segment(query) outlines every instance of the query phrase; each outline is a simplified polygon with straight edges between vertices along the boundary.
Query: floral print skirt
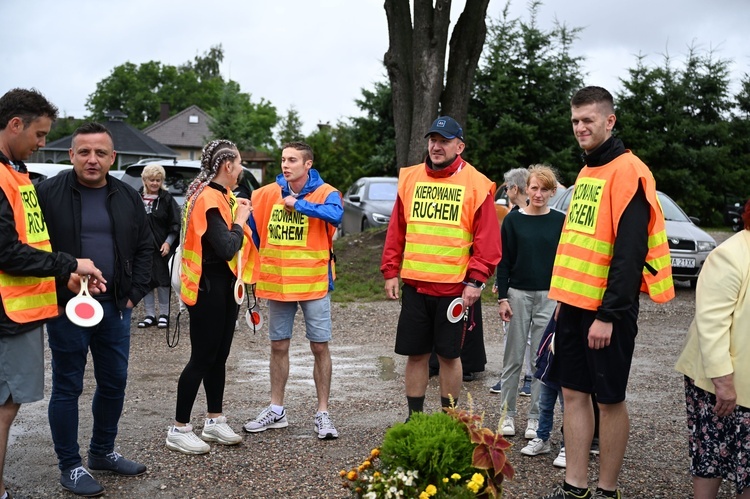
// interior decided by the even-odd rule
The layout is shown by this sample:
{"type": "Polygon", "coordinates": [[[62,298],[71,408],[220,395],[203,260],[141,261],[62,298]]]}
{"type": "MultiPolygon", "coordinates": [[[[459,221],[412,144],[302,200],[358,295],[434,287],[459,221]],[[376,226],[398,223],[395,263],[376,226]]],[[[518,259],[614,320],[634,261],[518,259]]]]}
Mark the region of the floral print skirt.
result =
{"type": "Polygon", "coordinates": [[[750,486],[750,409],[738,405],[731,415],[719,418],[714,411],[716,400],[715,395],[696,386],[693,380],[686,376],[685,385],[687,416],[687,425],[690,432],[689,439],[690,469],[691,475],[702,478],[721,478],[734,484],[738,495],[750,486]]]}

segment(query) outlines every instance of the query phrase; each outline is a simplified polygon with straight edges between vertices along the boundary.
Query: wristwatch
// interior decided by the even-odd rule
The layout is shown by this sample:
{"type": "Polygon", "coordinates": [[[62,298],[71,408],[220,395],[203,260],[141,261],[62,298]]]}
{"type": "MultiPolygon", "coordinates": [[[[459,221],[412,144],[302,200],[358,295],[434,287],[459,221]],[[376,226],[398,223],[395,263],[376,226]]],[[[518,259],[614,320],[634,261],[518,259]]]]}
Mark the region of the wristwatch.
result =
{"type": "Polygon", "coordinates": [[[486,284],[476,279],[468,279],[463,283],[466,285],[481,289],[483,290],[486,286],[486,284]]]}

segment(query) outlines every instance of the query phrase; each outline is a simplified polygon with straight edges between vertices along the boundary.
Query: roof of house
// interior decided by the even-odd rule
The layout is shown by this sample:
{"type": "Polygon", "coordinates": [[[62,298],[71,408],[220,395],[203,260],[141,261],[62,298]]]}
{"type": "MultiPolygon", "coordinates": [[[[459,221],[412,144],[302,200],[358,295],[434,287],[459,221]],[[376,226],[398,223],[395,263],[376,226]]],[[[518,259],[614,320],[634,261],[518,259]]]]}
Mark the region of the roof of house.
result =
{"type": "Polygon", "coordinates": [[[165,145],[176,147],[189,147],[202,149],[211,136],[209,125],[214,119],[196,105],[192,105],[187,108],[164,120],[156,123],[144,129],[143,133],[165,145]]]}
{"type": "MultiPolygon", "coordinates": [[[[115,150],[119,154],[123,154],[143,156],[172,157],[178,157],[177,153],[170,148],[145,134],[134,127],[118,119],[114,119],[103,123],[111,133],[113,139],[115,150]]],[[[59,151],[66,151],[70,149],[72,140],[72,134],[49,143],[40,150],[59,151]]]]}

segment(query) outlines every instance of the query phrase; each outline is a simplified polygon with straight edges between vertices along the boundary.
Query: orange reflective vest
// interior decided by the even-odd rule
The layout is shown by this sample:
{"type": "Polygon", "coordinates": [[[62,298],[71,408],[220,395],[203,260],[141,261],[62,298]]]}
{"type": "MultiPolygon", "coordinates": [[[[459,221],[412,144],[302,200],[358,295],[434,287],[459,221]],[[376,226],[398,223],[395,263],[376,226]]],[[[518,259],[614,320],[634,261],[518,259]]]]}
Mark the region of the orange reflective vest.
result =
{"type": "Polygon", "coordinates": [[[464,163],[453,176],[442,178],[431,177],[426,173],[424,164],[403,168],[399,172],[398,194],[404,206],[404,217],[406,225],[405,245],[401,271],[401,278],[440,283],[457,283],[463,281],[468,267],[473,239],[474,216],[490,192],[494,196],[495,184],[468,163],[464,163]]]}
{"type": "MultiPolygon", "coordinates": [[[[287,302],[304,301],[322,298],[327,295],[329,288],[329,264],[332,277],[335,280],[335,262],[331,259],[335,227],[321,219],[307,216],[295,210],[288,212],[284,209],[284,204],[279,185],[273,184],[254,191],[252,198],[255,218],[260,236],[260,255],[261,269],[256,291],[258,297],[287,302]]],[[[325,183],[304,197],[307,202],[323,204],[330,194],[338,191],[333,187],[325,183]]]]}
{"type": "MultiPolygon", "coordinates": [[[[7,316],[16,323],[28,323],[58,316],[57,297],[54,277],[37,277],[12,275],[0,270],[0,294],[7,316]]],[[[37,197],[36,191],[27,174],[18,173],[11,167],[0,165],[0,185],[13,210],[15,226],[19,241],[40,250],[51,252],[51,246],[47,229],[37,197]]]]}
{"type": "Polygon", "coordinates": [[[654,178],[647,166],[629,151],[605,165],[593,168],[583,167],[576,181],[575,189],[566,217],[555,260],[549,298],[588,310],[597,310],[605,293],[615,239],[622,214],[636,193],[639,183],[643,186],[651,211],[648,229],[648,251],[642,275],[641,291],[647,292],[653,301],[661,303],[667,302],[675,296],[671,271],[671,260],[667,240],[663,213],[657,197],[654,178]]]}
{"type": "MultiPolygon", "coordinates": [[[[197,300],[200,278],[202,274],[202,248],[201,239],[207,228],[207,211],[212,208],[218,208],[229,229],[232,227],[237,204],[234,194],[230,190],[223,193],[216,189],[206,186],[196,199],[187,202],[194,203],[189,220],[183,219],[183,230],[185,234],[185,239],[183,243],[180,278],[181,282],[180,294],[182,301],[188,305],[194,305],[197,300]]],[[[243,228],[244,235],[241,249],[242,259],[242,266],[241,273],[242,279],[247,285],[256,282],[258,275],[258,253],[252,241],[252,234],[248,225],[244,223],[243,228]]],[[[237,254],[227,263],[235,276],[239,275],[237,254]]]]}

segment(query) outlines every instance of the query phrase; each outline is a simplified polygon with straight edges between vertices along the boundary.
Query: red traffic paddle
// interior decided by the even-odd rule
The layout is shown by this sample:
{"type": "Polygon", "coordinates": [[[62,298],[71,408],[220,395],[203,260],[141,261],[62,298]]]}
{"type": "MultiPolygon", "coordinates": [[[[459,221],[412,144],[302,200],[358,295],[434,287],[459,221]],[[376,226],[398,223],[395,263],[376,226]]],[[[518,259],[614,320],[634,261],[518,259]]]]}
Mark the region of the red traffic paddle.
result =
{"type": "Polygon", "coordinates": [[[252,329],[259,329],[263,327],[264,321],[263,317],[257,304],[254,307],[246,311],[245,318],[247,325],[252,329]]]}
{"type": "Polygon", "coordinates": [[[241,256],[242,250],[241,247],[237,254],[237,279],[234,286],[234,298],[237,304],[240,305],[242,304],[245,296],[245,288],[244,283],[241,278],[243,269],[242,268],[242,263],[241,256]]]}
{"type": "Polygon", "coordinates": [[[465,310],[462,298],[457,296],[449,305],[447,311],[447,319],[452,323],[456,323],[464,317],[465,310]]]}
{"type": "Polygon", "coordinates": [[[77,296],[76,296],[67,303],[65,311],[68,318],[72,323],[82,327],[91,327],[100,323],[103,317],[103,309],[100,303],[91,296],[88,291],[88,276],[81,276],[80,281],[81,288],[77,296]]]}

